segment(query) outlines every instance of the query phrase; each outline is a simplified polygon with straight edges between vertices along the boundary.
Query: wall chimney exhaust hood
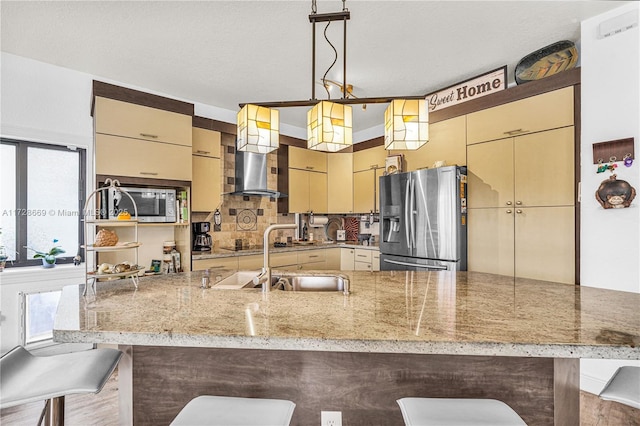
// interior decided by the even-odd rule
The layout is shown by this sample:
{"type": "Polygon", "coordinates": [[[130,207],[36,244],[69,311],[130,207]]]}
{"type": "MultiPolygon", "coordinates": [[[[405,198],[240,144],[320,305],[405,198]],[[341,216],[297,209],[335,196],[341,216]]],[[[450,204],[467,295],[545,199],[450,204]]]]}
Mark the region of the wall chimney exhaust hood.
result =
{"type": "Polygon", "coordinates": [[[235,158],[235,191],[228,194],[232,195],[257,196],[276,198],[280,198],[287,197],[287,195],[267,188],[267,155],[252,152],[236,151],[235,158]]]}

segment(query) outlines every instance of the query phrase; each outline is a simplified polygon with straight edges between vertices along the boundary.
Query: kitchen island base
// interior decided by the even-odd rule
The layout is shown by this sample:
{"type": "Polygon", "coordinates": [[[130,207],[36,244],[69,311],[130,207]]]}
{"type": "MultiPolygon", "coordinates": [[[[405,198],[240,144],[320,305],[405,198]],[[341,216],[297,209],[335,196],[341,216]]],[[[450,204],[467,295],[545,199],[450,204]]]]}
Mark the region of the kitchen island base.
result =
{"type": "Polygon", "coordinates": [[[291,425],[320,424],[320,411],[342,411],[343,425],[404,425],[396,400],[403,397],[491,398],[503,401],[513,408],[529,425],[579,425],[579,359],[388,353],[367,353],[175,347],[137,346],[120,345],[120,349],[125,353],[119,368],[120,423],[139,425],[168,424],[189,401],[198,395],[211,395],[287,399],[297,403],[291,425]]]}

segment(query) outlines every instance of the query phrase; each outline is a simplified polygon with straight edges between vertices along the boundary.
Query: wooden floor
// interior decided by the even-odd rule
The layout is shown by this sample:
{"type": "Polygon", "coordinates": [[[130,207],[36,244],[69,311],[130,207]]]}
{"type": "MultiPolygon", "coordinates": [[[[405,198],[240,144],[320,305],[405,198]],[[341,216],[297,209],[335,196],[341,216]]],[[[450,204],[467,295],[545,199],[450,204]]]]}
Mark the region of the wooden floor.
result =
{"type": "MultiPolygon", "coordinates": [[[[101,426],[118,425],[118,390],[117,372],[111,378],[100,393],[96,395],[73,395],[66,398],[65,424],[69,426],[101,426]]],[[[614,402],[602,401],[595,395],[581,391],[581,418],[580,425],[585,426],[640,426],[640,410],[625,406],[614,402]]],[[[38,402],[0,410],[0,424],[4,426],[19,425],[35,426],[45,402],[38,402]]]]}

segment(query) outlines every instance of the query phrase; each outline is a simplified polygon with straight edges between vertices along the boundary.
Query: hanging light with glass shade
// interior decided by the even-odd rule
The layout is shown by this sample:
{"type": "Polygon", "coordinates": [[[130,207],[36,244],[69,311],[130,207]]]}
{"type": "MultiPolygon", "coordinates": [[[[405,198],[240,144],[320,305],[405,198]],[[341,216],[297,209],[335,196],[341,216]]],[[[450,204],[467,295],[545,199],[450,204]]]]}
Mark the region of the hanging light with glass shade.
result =
{"type": "Polygon", "coordinates": [[[279,145],[279,111],[274,109],[269,108],[252,104],[245,104],[237,114],[237,150],[265,154],[277,149],[279,145]]]}
{"type": "Polygon", "coordinates": [[[307,114],[307,147],[310,149],[329,152],[337,152],[352,145],[352,107],[349,105],[345,105],[327,101],[319,101],[307,114]]]}
{"type": "Polygon", "coordinates": [[[416,150],[428,142],[428,132],[429,128],[428,115],[428,111],[425,99],[393,99],[385,112],[385,125],[384,144],[386,150],[416,150]]]}

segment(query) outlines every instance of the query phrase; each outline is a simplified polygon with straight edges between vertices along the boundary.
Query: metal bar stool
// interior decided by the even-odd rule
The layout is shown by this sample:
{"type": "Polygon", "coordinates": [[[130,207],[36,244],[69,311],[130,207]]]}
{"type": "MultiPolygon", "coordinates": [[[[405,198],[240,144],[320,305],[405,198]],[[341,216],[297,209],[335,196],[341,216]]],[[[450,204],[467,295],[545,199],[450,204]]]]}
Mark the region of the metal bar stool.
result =
{"type": "Polygon", "coordinates": [[[640,367],[632,366],[624,366],[617,369],[616,371],[600,393],[599,397],[603,399],[618,402],[635,408],[640,410],[640,367]]]}
{"type": "Polygon", "coordinates": [[[6,408],[42,400],[48,400],[39,421],[40,424],[46,415],[46,424],[64,426],[64,395],[87,393],[98,393],[102,388],[115,369],[122,355],[119,350],[105,348],[50,356],[34,356],[22,346],[17,346],[0,358],[0,408],[6,408]]]}
{"type": "Polygon", "coordinates": [[[295,406],[293,402],[286,400],[230,397],[222,396],[200,396],[193,399],[184,407],[173,421],[170,426],[268,426],[289,426],[295,406]]]}
{"type": "Polygon", "coordinates": [[[485,426],[521,426],[526,424],[516,412],[504,402],[493,399],[470,399],[448,398],[404,398],[397,400],[401,410],[406,426],[485,426]]]}

